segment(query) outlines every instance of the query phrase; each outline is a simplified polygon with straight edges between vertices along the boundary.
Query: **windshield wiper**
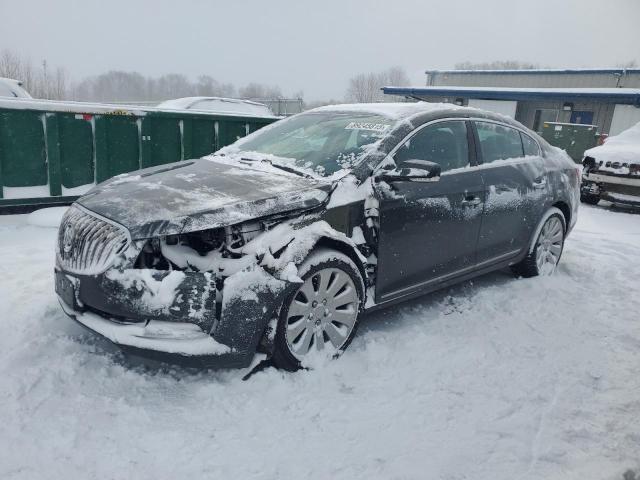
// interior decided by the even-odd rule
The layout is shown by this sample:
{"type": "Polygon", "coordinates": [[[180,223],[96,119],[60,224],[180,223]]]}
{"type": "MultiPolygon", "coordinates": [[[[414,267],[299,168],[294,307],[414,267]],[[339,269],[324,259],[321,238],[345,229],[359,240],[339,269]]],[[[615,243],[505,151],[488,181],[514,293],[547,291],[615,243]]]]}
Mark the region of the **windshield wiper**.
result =
{"type": "Polygon", "coordinates": [[[309,178],[313,179],[314,177],[300,170],[293,167],[288,166],[272,162],[271,160],[265,158],[261,159],[249,158],[241,157],[241,161],[251,162],[255,162],[259,161],[263,163],[266,163],[276,168],[302,177],[309,178]]]}
{"type": "Polygon", "coordinates": [[[309,178],[313,178],[312,176],[306,173],[292,167],[287,166],[271,162],[272,161],[266,160],[262,160],[263,162],[268,163],[272,166],[286,172],[292,173],[302,177],[309,178]]]}

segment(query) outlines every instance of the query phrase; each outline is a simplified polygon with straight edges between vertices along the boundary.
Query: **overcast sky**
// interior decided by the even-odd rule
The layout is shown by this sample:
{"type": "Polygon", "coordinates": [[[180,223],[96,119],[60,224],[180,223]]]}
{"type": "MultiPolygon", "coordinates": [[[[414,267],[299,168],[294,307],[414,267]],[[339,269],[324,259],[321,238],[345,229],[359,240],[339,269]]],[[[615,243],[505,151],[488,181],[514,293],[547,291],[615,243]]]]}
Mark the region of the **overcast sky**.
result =
{"type": "Polygon", "coordinates": [[[254,81],[280,86],[286,95],[302,90],[307,100],[343,98],[349,78],[357,73],[382,70],[395,65],[404,67],[415,85],[424,84],[424,69],[451,68],[457,62],[515,59],[555,67],[613,66],[633,60],[640,62],[640,0],[447,0],[443,1],[413,0],[270,0],[148,0],[68,1],[0,0],[0,48],[8,48],[29,56],[34,62],[46,59],[51,66],[65,66],[73,81],[112,69],[136,71],[146,75],[182,73],[194,79],[200,74],[208,74],[222,82],[231,82],[238,86],[254,81]]]}

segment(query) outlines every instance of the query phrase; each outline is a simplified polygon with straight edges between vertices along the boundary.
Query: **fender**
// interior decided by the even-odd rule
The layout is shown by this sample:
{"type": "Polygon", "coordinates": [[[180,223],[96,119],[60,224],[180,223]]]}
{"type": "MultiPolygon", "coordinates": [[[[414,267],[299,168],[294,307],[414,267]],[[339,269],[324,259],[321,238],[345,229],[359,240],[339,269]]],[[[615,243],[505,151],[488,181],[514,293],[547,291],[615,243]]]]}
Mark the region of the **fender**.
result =
{"type": "Polygon", "coordinates": [[[247,243],[242,249],[243,254],[256,256],[255,264],[226,278],[224,282],[222,310],[220,320],[211,333],[214,339],[223,344],[232,345],[239,365],[246,366],[250,364],[270,320],[276,316],[285,297],[302,282],[298,274],[298,268],[315,247],[329,243],[332,247],[346,254],[353,259],[360,270],[366,285],[366,260],[349,237],[331,227],[326,221],[309,217],[282,223],[247,243]]]}

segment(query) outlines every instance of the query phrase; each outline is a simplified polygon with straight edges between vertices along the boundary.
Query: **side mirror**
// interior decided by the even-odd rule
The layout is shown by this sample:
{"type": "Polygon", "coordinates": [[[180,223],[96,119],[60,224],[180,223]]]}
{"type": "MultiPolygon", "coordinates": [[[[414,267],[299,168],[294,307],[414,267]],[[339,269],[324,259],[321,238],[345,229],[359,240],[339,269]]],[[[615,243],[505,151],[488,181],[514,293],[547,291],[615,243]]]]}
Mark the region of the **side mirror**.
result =
{"type": "Polygon", "coordinates": [[[378,181],[384,181],[389,183],[394,182],[401,182],[405,181],[416,182],[433,182],[439,180],[441,173],[441,166],[433,162],[415,159],[416,160],[408,160],[403,162],[403,168],[387,171],[383,171],[376,177],[378,181]]]}

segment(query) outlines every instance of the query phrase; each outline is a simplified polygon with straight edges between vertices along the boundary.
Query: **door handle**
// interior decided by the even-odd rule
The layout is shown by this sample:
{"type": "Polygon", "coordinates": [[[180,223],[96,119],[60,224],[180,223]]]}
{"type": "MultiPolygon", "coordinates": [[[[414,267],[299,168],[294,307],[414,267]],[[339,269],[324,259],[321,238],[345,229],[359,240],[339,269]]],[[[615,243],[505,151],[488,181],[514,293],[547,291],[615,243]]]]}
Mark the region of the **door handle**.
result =
{"type": "Polygon", "coordinates": [[[466,196],[461,203],[462,203],[463,206],[468,207],[475,207],[481,204],[481,200],[479,197],[475,196],[466,196]]]}
{"type": "Polygon", "coordinates": [[[543,178],[533,182],[532,185],[534,189],[543,189],[545,188],[547,183],[545,178],[543,178]]]}

